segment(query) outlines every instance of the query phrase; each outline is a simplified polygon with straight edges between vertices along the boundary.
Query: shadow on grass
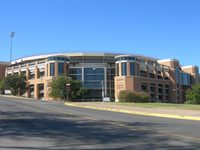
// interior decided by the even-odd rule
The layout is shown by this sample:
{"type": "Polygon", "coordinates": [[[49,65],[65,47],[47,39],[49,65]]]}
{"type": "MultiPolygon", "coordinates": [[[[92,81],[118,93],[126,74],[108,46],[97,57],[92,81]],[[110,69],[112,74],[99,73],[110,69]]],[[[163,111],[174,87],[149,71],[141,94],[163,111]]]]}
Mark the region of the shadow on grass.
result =
{"type": "Polygon", "coordinates": [[[130,129],[125,126],[119,126],[114,123],[110,124],[103,121],[88,120],[71,115],[62,115],[50,113],[22,112],[8,111],[10,112],[0,112],[1,119],[0,120],[0,141],[3,138],[7,138],[21,143],[14,146],[0,143],[0,149],[31,149],[36,150],[41,149],[45,150],[46,149],[143,149],[147,150],[152,149],[198,149],[200,146],[200,144],[192,142],[187,143],[184,145],[181,141],[180,143],[171,137],[164,135],[159,134],[153,131],[147,130],[140,130],[140,128],[145,127],[155,127],[163,126],[162,124],[138,123],[127,123],[128,126],[134,126],[130,129]],[[30,140],[30,142],[37,139],[40,141],[35,141],[35,144],[31,146],[23,146],[23,141],[30,140]],[[51,142],[51,144],[43,145],[41,147],[42,139],[51,142]]]}

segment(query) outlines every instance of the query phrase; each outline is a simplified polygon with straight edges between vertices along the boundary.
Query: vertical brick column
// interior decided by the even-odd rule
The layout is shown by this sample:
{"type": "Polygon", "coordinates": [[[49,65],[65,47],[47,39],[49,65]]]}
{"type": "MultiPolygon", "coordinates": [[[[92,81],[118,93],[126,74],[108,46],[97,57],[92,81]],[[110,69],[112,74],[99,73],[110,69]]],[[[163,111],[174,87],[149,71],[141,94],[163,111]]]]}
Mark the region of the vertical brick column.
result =
{"type": "Polygon", "coordinates": [[[39,93],[38,84],[36,82],[34,85],[34,98],[39,99],[39,93]]]}
{"type": "Polygon", "coordinates": [[[35,80],[38,79],[39,75],[39,70],[37,66],[36,66],[34,71],[35,73],[35,80]]]}
{"type": "Polygon", "coordinates": [[[55,67],[54,65],[55,69],[55,75],[57,78],[58,74],[58,62],[55,62],[55,67]]]}
{"type": "Polygon", "coordinates": [[[130,62],[127,62],[127,76],[130,76],[130,62]]]}
{"type": "Polygon", "coordinates": [[[122,70],[121,63],[120,61],[119,64],[119,76],[123,75],[121,74],[122,72],[121,68],[122,70]]]}
{"type": "Polygon", "coordinates": [[[67,65],[68,65],[65,61],[64,66],[64,74],[66,77],[67,73],[67,65]]]}
{"type": "Polygon", "coordinates": [[[49,69],[48,68],[49,64],[47,62],[45,65],[45,77],[48,77],[49,75],[48,71],[49,69]]]}

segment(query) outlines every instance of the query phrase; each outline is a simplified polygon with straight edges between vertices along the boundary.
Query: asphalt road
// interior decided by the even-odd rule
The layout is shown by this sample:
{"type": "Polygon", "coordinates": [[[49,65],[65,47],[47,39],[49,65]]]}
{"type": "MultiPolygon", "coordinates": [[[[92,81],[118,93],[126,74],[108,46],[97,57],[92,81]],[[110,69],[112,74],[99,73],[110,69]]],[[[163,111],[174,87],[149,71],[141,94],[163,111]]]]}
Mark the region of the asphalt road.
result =
{"type": "Polygon", "coordinates": [[[14,149],[19,150],[57,150],[68,149],[72,150],[77,149],[104,149],[108,150],[129,149],[151,150],[162,149],[181,150],[200,149],[200,121],[192,121],[171,119],[133,115],[111,112],[65,106],[63,102],[48,102],[36,100],[26,100],[2,97],[0,95],[0,150],[9,150],[14,149]]]}

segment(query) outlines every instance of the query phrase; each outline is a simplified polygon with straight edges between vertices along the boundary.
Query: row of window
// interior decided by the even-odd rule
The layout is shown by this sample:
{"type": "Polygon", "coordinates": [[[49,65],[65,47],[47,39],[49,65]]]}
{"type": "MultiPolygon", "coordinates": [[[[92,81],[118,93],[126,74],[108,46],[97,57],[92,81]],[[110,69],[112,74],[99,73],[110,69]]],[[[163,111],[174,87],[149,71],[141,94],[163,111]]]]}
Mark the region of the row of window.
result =
{"type": "Polygon", "coordinates": [[[115,59],[116,61],[129,60],[136,60],[136,58],[134,57],[119,57],[115,59]]]}
{"type": "MultiPolygon", "coordinates": [[[[157,100],[161,101],[165,100],[163,101],[168,101],[169,99],[169,85],[167,84],[158,84],[156,89],[156,84],[154,83],[150,83],[150,94],[152,101],[157,101],[157,100]],[[156,96],[156,92],[157,90],[157,94],[156,96]],[[164,98],[164,94],[165,92],[165,96],[164,98]]],[[[142,83],[141,86],[141,90],[145,92],[148,92],[148,83],[142,83]]]]}
{"type": "Polygon", "coordinates": [[[186,85],[190,85],[191,83],[191,78],[190,74],[182,72],[178,69],[176,69],[175,72],[176,80],[177,84],[186,85]]]}
{"type": "MultiPolygon", "coordinates": [[[[64,63],[60,62],[58,64],[58,74],[59,76],[64,74],[64,63]]],[[[50,63],[50,76],[55,76],[55,63],[50,63]]]]}
{"type": "Polygon", "coordinates": [[[69,58],[63,57],[48,57],[47,60],[50,61],[69,61],[69,58]]]}

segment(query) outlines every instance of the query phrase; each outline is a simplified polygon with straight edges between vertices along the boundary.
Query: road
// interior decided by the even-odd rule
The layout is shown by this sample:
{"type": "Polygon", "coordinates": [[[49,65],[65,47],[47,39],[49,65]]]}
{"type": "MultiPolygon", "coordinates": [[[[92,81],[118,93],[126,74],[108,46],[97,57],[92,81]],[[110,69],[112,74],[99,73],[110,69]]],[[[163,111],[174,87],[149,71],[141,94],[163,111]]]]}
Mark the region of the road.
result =
{"type": "Polygon", "coordinates": [[[171,149],[175,150],[179,149],[184,150],[193,150],[200,149],[200,121],[192,121],[171,119],[133,115],[111,112],[65,106],[62,102],[49,102],[37,100],[24,100],[17,98],[8,98],[0,96],[0,150],[14,150],[12,149],[21,150],[42,150],[87,149],[104,149],[109,150],[132,149],[148,150],[165,149],[171,149]]]}

